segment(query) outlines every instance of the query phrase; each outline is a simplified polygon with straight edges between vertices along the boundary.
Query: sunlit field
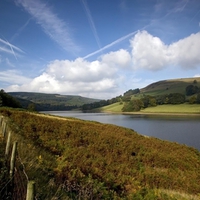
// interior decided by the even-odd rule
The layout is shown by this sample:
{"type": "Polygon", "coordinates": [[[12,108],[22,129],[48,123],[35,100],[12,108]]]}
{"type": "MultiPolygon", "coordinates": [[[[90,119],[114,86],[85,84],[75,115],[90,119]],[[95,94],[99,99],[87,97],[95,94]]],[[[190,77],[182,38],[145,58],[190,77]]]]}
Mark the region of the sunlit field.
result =
{"type": "Polygon", "coordinates": [[[103,112],[122,112],[123,104],[121,104],[119,102],[106,106],[102,107],[101,110],[103,112]]]}
{"type": "MultiPolygon", "coordinates": [[[[186,104],[170,105],[159,105],[154,107],[150,107],[140,110],[142,111],[136,112],[130,112],[130,114],[133,113],[168,113],[175,113],[182,114],[180,113],[193,114],[200,114],[200,104],[190,104],[184,103],[186,104]]],[[[115,103],[110,105],[102,107],[100,111],[103,112],[122,112],[122,110],[123,104],[117,103],[115,103]]]]}
{"type": "Polygon", "coordinates": [[[192,113],[196,114],[200,114],[200,105],[198,104],[180,104],[178,105],[161,105],[153,107],[149,107],[140,111],[141,113],[145,112],[150,113],[188,113],[192,114],[192,113]]]}

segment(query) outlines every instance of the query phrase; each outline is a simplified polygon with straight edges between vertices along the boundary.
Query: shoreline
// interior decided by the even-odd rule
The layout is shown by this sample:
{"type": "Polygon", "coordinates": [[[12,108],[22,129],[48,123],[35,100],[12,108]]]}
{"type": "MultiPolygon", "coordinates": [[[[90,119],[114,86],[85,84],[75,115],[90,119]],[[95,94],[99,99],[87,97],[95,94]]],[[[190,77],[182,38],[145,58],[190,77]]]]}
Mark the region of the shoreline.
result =
{"type": "Polygon", "coordinates": [[[99,111],[102,113],[118,114],[133,115],[140,115],[155,116],[199,116],[200,118],[200,113],[183,113],[173,112],[175,113],[169,112],[139,112],[141,111],[137,112],[122,112],[106,111],[99,111]]]}

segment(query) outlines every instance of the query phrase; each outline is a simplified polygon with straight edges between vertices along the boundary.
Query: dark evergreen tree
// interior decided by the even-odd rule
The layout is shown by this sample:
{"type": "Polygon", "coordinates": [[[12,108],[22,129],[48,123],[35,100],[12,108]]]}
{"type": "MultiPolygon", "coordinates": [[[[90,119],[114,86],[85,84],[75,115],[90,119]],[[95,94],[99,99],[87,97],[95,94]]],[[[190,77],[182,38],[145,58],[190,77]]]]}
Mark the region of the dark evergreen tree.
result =
{"type": "Polygon", "coordinates": [[[21,105],[20,104],[15,98],[8,94],[2,89],[0,91],[0,99],[1,97],[0,102],[1,106],[11,107],[16,108],[21,108],[21,105]]]}

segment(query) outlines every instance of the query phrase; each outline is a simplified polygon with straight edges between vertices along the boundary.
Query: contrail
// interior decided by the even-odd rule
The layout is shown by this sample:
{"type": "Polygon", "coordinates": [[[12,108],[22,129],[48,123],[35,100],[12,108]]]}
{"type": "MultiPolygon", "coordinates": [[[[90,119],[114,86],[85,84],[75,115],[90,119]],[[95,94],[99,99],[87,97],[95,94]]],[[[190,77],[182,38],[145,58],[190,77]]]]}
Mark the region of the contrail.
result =
{"type": "Polygon", "coordinates": [[[11,44],[7,41],[8,46],[9,45],[12,52],[16,60],[17,60],[16,54],[15,53],[11,44]]]}
{"type": "Polygon", "coordinates": [[[88,58],[101,52],[104,50],[109,48],[126,39],[136,34],[138,31],[135,31],[131,33],[118,39],[111,43],[96,51],[85,56],[84,59],[88,58]]]}
{"type": "Polygon", "coordinates": [[[20,52],[24,53],[21,49],[11,44],[6,40],[4,40],[0,38],[0,42],[4,44],[5,44],[5,45],[10,47],[10,50],[6,49],[8,48],[0,47],[1,50],[6,52],[12,54],[15,58],[17,61],[17,57],[15,52],[14,49],[20,52]]]}
{"type": "Polygon", "coordinates": [[[151,24],[149,24],[145,26],[139,30],[133,32],[128,34],[129,35],[126,35],[118,39],[113,42],[112,42],[109,44],[98,50],[91,53],[84,57],[82,58],[84,59],[88,58],[101,52],[104,50],[109,48],[128,38],[134,35],[140,31],[145,29],[149,26],[151,26],[151,24]]]}
{"type": "Polygon", "coordinates": [[[88,58],[101,52],[104,50],[109,48],[115,45],[128,38],[134,35],[141,30],[143,30],[149,26],[152,24],[150,24],[145,26],[141,29],[133,32],[132,32],[118,39],[111,43],[96,51],[89,54],[82,58],[84,59],[88,58]]]}
{"type": "Polygon", "coordinates": [[[12,42],[26,27],[33,18],[34,17],[32,17],[28,19],[23,26],[19,28],[15,34],[13,35],[10,41],[12,42]]]}
{"type": "Polygon", "coordinates": [[[24,53],[24,51],[23,51],[19,48],[11,44],[6,40],[6,41],[0,38],[0,42],[1,42],[6,45],[9,46],[10,46],[14,49],[22,53],[24,53]]]}
{"type": "Polygon", "coordinates": [[[87,4],[87,1],[86,0],[82,0],[83,6],[84,4],[84,9],[85,9],[88,20],[93,33],[96,41],[99,48],[100,49],[101,49],[101,45],[100,42],[96,29],[93,19],[90,12],[89,8],[87,4]]]}

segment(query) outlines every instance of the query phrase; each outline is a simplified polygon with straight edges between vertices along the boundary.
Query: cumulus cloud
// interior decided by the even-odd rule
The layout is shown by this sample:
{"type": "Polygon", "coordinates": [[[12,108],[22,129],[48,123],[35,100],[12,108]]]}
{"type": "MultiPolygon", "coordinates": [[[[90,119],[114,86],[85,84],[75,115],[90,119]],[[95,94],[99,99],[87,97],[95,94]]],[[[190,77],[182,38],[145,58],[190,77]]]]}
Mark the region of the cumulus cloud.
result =
{"type": "Polygon", "coordinates": [[[49,63],[45,71],[39,76],[33,79],[30,83],[26,84],[18,85],[14,85],[6,89],[10,91],[18,90],[19,91],[33,91],[51,93],[79,94],[79,95],[102,98],[102,94],[105,97],[112,94],[112,92],[114,97],[115,95],[114,93],[119,86],[121,78],[121,74],[119,74],[119,71],[129,64],[131,60],[130,54],[125,50],[121,49],[121,50],[114,52],[108,54],[103,56],[98,60],[92,61],[90,62],[82,58],[78,58],[72,61],[66,60],[55,60],[49,63]]]}
{"type": "Polygon", "coordinates": [[[137,33],[134,38],[130,40],[130,42],[132,49],[132,53],[133,65],[135,69],[146,69],[154,71],[162,69],[171,65],[188,69],[194,68],[200,65],[199,47],[200,45],[200,33],[193,34],[189,36],[170,45],[166,45],[160,38],[153,36],[146,31],[142,31],[137,33]]]}
{"type": "Polygon", "coordinates": [[[187,69],[194,68],[198,66],[200,66],[200,58],[199,54],[200,40],[200,31],[199,33],[193,34],[188,37],[178,41],[174,43],[168,47],[168,51],[170,52],[170,58],[173,64],[176,65],[180,66],[187,69]]]}
{"type": "MultiPolygon", "coordinates": [[[[166,45],[160,38],[153,36],[146,31],[142,31],[137,33],[130,41],[131,51],[123,49],[105,54],[93,61],[88,61],[83,58],[78,58],[74,60],[55,60],[49,63],[42,74],[30,81],[30,80],[20,84],[15,84],[9,87],[7,91],[28,91],[52,93],[73,94],[78,94],[83,96],[101,98],[111,98],[124,92],[123,86],[130,87],[127,89],[136,88],[140,85],[144,87],[145,80],[140,79],[140,77],[135,77],[134,75],[138,69],[142,69],[146,70],[155,71],[161,70],[170,66],[176,67],[182,70],[194,68],[200,66],[200,60],[198,48],[200,45],[200,33],[190,35],[186,38],[169,45],[166,45]]],[[[2,77],[0,73],[0,78],[2,77]]]]}
{"type": "Polygon", "coordinates": [[[158,37],[155,37],[151,35],[146,31],[142,31],[137,33],[134,38],[130,40],[130,45],[131,43],[133,62],[134,68],[140,68],[152,70],[157,70],[161,69],[166,66],[167,62],[168,62],[167,47],[158,37]]]}
{"type": "Polygon", "coordinates": [[[122,68],[128,68],[130,66],[131,62],[131,56],[129,52],[123,49],[118,50],[120,51],[111,52],[102,56],[102,61],[110,66],[120,66],[122,68]]]}

